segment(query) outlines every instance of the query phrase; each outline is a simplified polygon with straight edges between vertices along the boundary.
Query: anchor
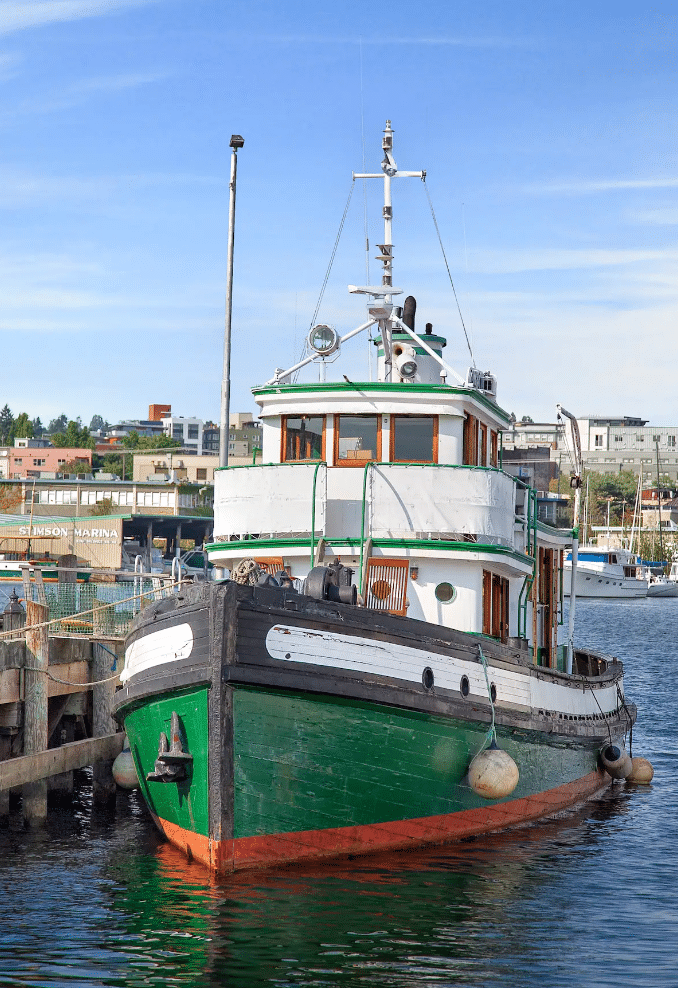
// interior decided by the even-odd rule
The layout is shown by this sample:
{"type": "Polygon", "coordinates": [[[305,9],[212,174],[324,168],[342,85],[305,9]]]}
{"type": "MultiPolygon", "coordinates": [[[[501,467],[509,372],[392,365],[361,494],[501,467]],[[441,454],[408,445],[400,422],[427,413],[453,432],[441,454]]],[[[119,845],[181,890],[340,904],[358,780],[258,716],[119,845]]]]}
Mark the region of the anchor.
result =
{"type": "Polygon", "coordinates": [[[190,753],[184,752],[179,731],[179,718],[177,712],[172,710],[170,731],[172,742],[170,747],[167,736],[164,731],[160,733],[159,742],[158,757],[155,763],[154,771],[147,774],[146,780],[166,783],[183,781],[188,775],[188,766],[193,762],[193,757],[190,753]]]}

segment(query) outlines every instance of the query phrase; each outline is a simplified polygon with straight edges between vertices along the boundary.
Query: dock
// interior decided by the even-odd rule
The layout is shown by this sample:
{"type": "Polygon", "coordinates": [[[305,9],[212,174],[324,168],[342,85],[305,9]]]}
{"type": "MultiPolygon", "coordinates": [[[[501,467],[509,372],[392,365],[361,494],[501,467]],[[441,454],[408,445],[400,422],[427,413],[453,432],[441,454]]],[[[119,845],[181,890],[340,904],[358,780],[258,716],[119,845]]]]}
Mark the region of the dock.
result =
{"type": "Polygon", "coordinates": [[[149,602],[174,591],[172,583],[150,574],[121,574],[128,578],[106,583],[79,583],[66,571],[58,583],[44,583],[39,567],[24,567],[21,597],[13,590],[0,617],[0,819],[8,818],[20,795],[20,809],[25,825],[38,825],[47,818],[48,797],[68,798],[73,792],[73,772],[92,765],[94,803],[103,804],[115,799],[116,787],[112,772],[113,762],[123,747],[124,737],[110,712],[124,662],[124,639],[137,613],[149,602]]]}

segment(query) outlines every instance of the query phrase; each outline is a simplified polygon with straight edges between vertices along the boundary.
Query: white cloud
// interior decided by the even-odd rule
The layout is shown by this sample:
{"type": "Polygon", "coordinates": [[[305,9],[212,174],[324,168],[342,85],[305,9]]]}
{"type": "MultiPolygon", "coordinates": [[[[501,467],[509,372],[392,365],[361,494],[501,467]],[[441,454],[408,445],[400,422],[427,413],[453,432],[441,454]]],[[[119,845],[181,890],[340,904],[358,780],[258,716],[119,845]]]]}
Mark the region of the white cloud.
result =
{"type": "Polygon", "coordinates": [[[102,16],[118,13],[124,10],[145,5],[158,0],[5,0],[0,9],[0,35],[35,27],[50,23],[68,21],[91,17],[102,16]]]}
{"type": "Polygon", "coordinates": [[[678,249],[656,250],[623,250],[587,248],[581,249],[553,248],[531,248],[510,250],[474,250],[469,252],[469,265],[474,272],[486,274],[504,274],[534,271],[550,271],[579,270],[667,262],[677,263],[678,259],[678,249]]]}
{"type": "Polygon", "coordinates": [[[155,173],[132,175],[115,175],[87,177],[47,176],[7,169],[0,169],[0,208],[13,208],[63,202],[90,202],[97,200],[110,204],[113,197],[121,193],[128,194],[131,189],[169,187],[181,185],[216,185],[225,183],[224,178],[186,174],[171,175],[155,173]]]}
{"type": "Polygon", "coordinates": [[[93,95],[100,94],[113,93],[159,81],[168,75],[164,72],[148,72],[146,73],[128,73],[115,76],[102,77],[83,80],[45,96],[38,96],[23,100],[10,108],[6,107],[0,116],[1,120],[11,120],[22,115],[45,113],[67,109],[83,104],[93,95]]]}
{"type": "Polygon", "coordinates": [[[631,190],[644,190],[678,188],[678,178],[672,177],[655,177],[643,179],[632,179],[570,180],[558,182],[535,183],[522,186],[521,191],[527,194],[551,194],[580,195],[631,190]]]}

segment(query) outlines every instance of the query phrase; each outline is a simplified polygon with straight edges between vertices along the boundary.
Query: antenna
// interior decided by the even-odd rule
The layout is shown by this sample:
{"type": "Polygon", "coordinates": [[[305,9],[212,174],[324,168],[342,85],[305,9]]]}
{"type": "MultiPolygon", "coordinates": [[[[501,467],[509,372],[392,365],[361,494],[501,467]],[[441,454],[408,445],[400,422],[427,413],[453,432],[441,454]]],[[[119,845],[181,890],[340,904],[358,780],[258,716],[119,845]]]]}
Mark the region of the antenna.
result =
{"type": "Polygon", "coordinates": [[[397,177],[417,177],[425,180],[426,171],[399,171],[393,155],[393,131],[390,120],[386,120],[382,147],[384,154],[381,173],[353,173],[353,178],[369,179],[374,178],[383,178],[384,186],[384,204],[383,208],[384,228],[383,244],[379,245],[380,253],[377,259],[381,261],[383,266],[381,286],[349,286],[349,292],[370,295],[379,302],[367,310],[378,323],[384,346],[384,364],[385,380],[390,381],[392,377],[392,356],[390,319],[392,311],[392,295],[403,293],[401,289],[394,288],[392,278],[393,260],[391,179],[397,177]]]}

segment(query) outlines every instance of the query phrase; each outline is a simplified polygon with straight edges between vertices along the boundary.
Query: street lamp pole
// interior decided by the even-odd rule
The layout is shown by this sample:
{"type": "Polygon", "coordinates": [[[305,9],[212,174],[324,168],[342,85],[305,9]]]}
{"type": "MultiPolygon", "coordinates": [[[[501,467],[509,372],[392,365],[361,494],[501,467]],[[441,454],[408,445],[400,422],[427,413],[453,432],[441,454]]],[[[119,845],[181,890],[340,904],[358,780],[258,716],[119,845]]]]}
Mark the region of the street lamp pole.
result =
{"type": "Polygon", "coordinates": [[[232,135],[229,145],[232,149],[230,182],[229,217],[226,302],[223,365],[221,393],[220,436],[219,467],[228,466],[229,413],[230,399],[230,373],[232,294],[235,215],[237,161],[237,149],[244,147],[244,139],[239,135],[232,135]]]}

